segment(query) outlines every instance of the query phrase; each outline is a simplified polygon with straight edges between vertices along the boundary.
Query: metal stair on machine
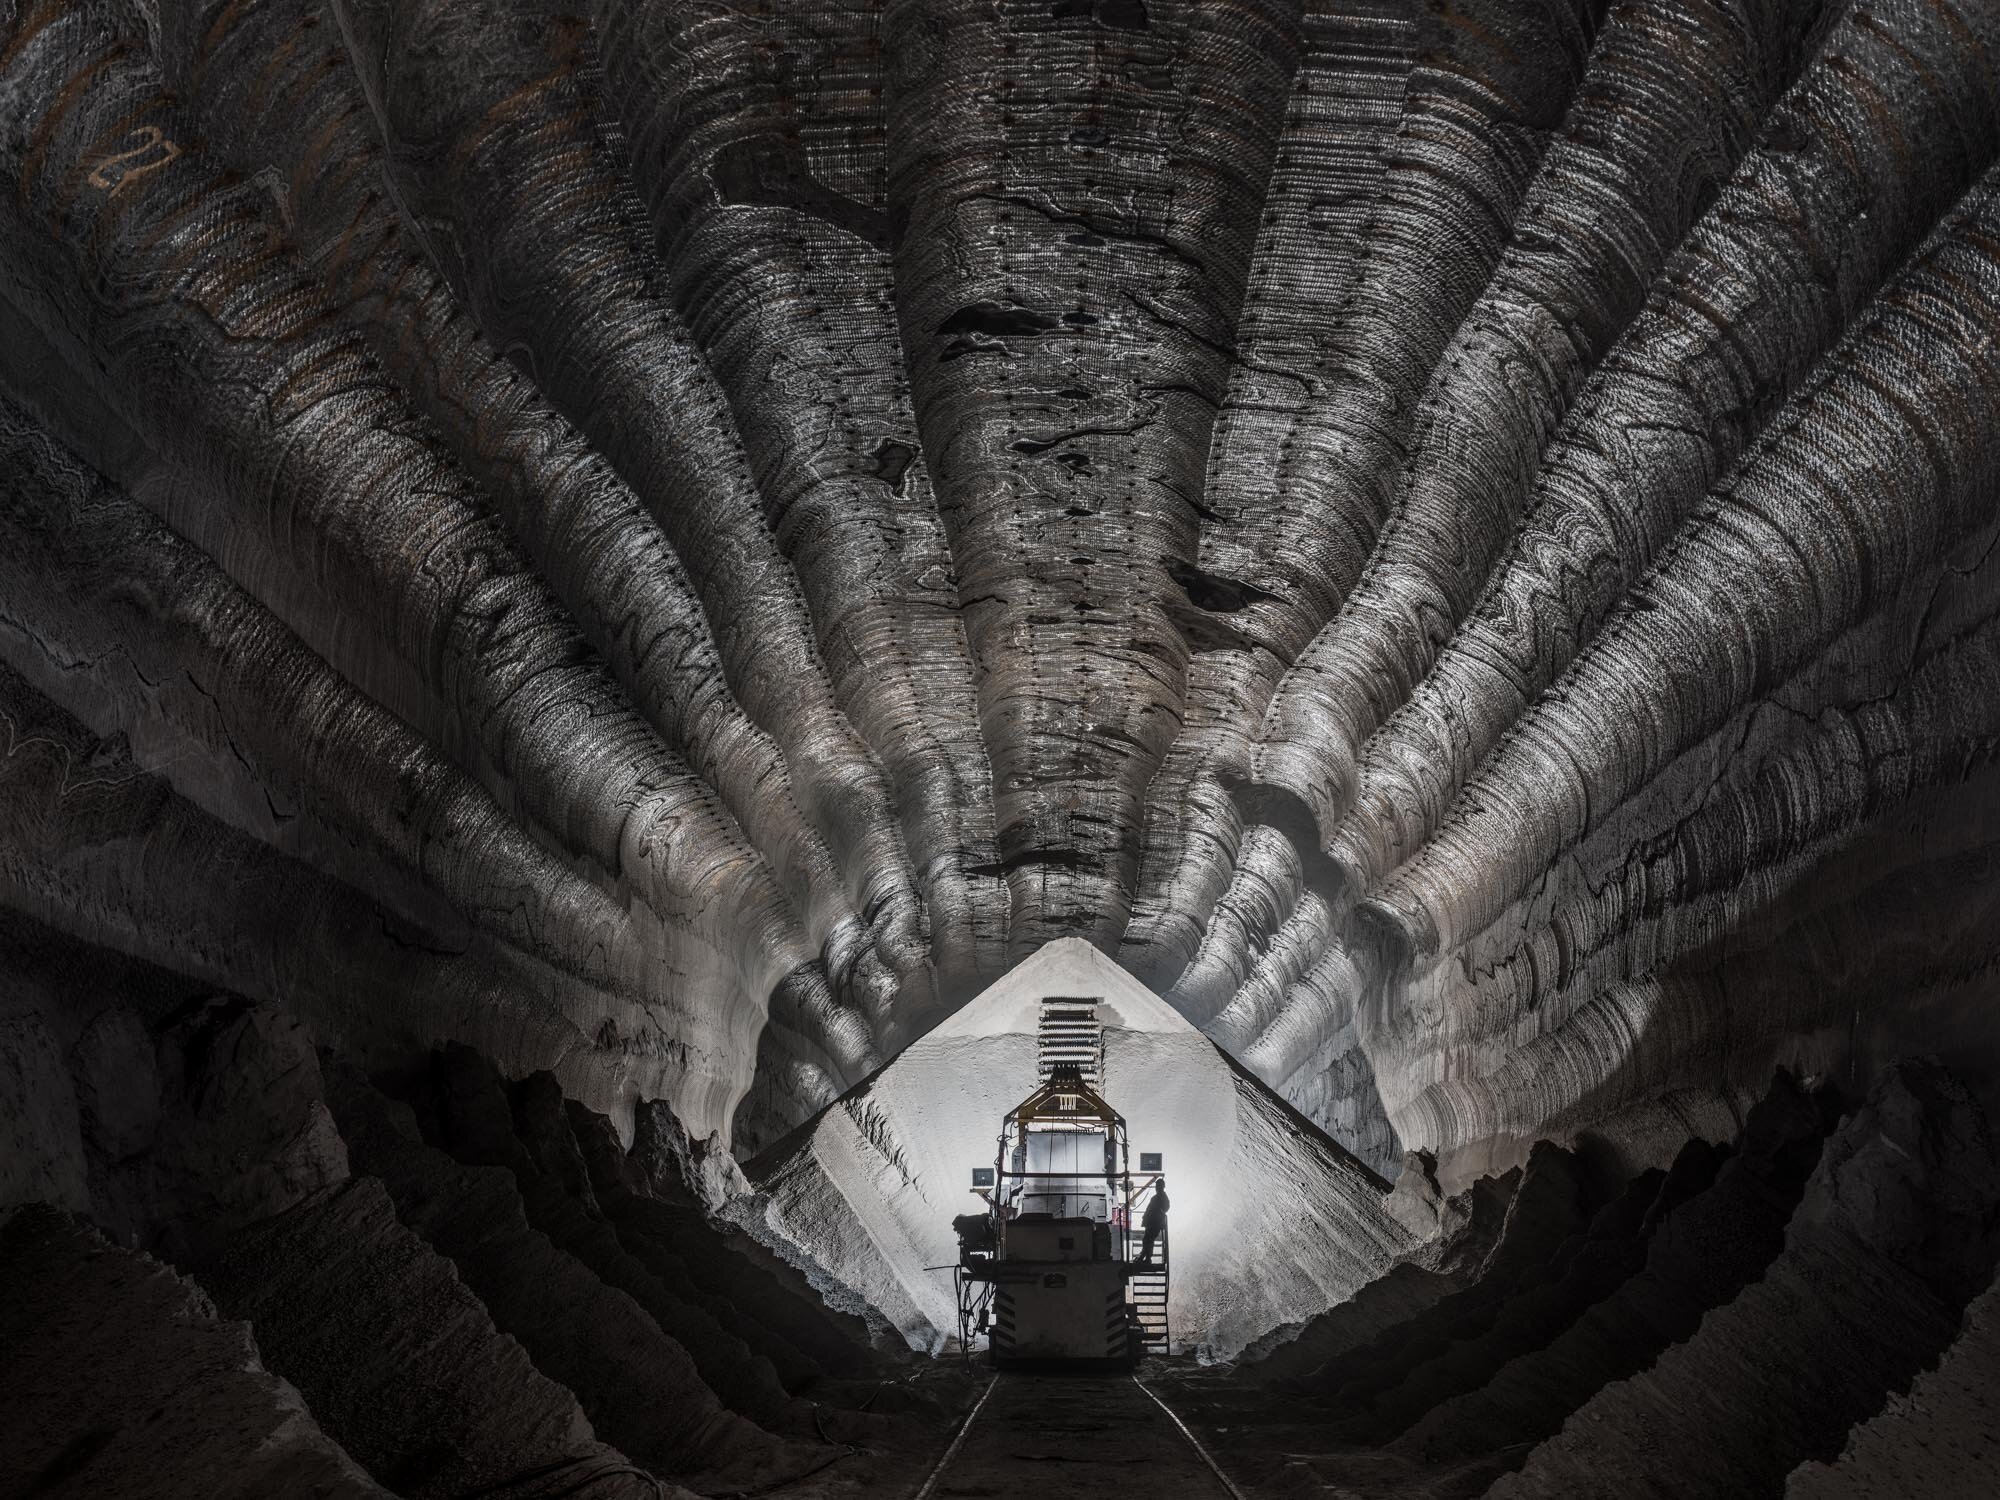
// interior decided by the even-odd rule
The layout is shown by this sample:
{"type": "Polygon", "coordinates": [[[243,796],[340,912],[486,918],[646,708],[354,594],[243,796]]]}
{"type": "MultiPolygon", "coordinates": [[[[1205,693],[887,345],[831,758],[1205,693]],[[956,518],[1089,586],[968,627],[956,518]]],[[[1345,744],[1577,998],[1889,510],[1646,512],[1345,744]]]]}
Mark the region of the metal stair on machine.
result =
{"type": "Polygon", "coordinates": [[[1133,1268],[1128,1275],[1128,1295],[1141,1329],[1141,1344],[1148,1353],[1167,1354],[1170,1344],[1168,1301],[1170,1286],[1170,1255],[1168,1230],[1163,1227],[1155,1243],[1154,1256],[1144,1270],[1133,1268]]]}

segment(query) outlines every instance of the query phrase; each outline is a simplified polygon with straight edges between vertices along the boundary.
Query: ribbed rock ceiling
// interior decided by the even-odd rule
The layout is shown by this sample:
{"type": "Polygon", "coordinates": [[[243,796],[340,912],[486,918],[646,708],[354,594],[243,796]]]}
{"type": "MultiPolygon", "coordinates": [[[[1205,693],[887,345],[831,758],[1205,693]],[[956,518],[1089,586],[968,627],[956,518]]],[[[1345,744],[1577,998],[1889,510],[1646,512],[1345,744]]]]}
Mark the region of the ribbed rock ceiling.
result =
{"type": "Polygon", "coordinates": [[[1687,1131],[1762,1086],[1772,1064],[1855,1071],[1913,1045],[1991,1059],[1999,719],[2000,9],[1988,0],[1237,0],[849,0],[551,6],[544,0],[0,0],[0,376],[0,900],[36,924],[298,1010],[322,1037],[382,1059],[455,1038],[603,1108],[663,1096],[697,1129],[764,1143],[849,1087],[1045,941],[1092,940],[1369,1161],[1581,1128],[1687,1131]]]}

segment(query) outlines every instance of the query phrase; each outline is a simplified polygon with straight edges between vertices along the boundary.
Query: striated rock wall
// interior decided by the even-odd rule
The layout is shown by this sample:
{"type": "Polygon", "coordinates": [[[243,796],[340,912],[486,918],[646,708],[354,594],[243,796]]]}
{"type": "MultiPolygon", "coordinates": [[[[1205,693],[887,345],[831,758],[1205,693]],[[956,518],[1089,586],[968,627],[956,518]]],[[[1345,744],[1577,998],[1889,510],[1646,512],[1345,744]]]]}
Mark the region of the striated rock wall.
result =
{"type": "Polygon", "coordinates": [[[27,1494],[479,1494],[545,1500],[580,1491],[635,1499],[798,1486],[803,1497],[903,1489],[967,1387],[953,1367],[912,1388],[908,1370],[869,1347],[869,1329],[824,1310],[810,1286],[696,1205],[667,1162],[687,1139],[655,1117],[629,1154],[606,1117],[567,1100],[549,1072],[507,1086],[489,1062],[462,1048],[431,1055],[425,1068],[370,1078],[347,1057],[315,1051],[287,1009],[214,993],[182,999],[172,978],[58,935],[17,931],[7,990],[41,1024],[31,1093],[75,1144],[71,1215],[46,1202],[0,1208],[0,1388],[8,1418],[0,1491],[27,1494]]]}
{"type": "Polygon", "coordinates": [[[1791,1474],[1785,1489],[1788,1500],[1860,1500],[1864,1497],[1919,1493],[1969,1500],[1989,1486],[1993,1460],[1991,1394],[2000,1375],[2000,1343],[1995,1342],[1995,1310],[2000,1294],[1990,1287],[1966,1309],[1959,1333],[1935,1368],[1919,1376],[1907,1393],[1893,1397],[1881,1412],[1854,1430],[1837,1460],[1806,1462],[1791,1474]]]}
{"type": "Polygon", "coordinates": [[[1455,1497],[1979,1493],[1991,1480],[1975,1468],[1991,1437],[1975,1385],[1992,1352],[1982,1321],[2000,1240],[2000,1181],[1988,1119],[1969,1089],[1935,1060],[1909,1060],[1884,1070],[1865,1099],[1846,1110],[1828,1089],[1810,1095],[1781,1075],[1730,1148],[1690,1142],[1668,1172],[1648,1171],[1615,1188],[1592,1187],[1578,1160],[1544,1144],[1531,1156],[1495,1241],[1459,1228],[1443,1243],[1484,1256],[1444,1277],[1414,1259],[1257,1359],[1232,1370],[1170,1375],[1165,1388],[1245,1493],[1455,1497]]]}
{"type": "MultiPolygon", "coordinates": [[[[1051,939],[1090,941],[1379,1173],[1424,1150],[1451,1191],[1554,1137],[1619,1170],[1666,1166],[1688,1137],[1727,1138],[1778,1066],[1857,1089],[1910,1051],[1945,1052],[1983,1098],[2000,1090],[1993,1012],[2000,471],[2000,13],[1986,0],[1365,0],[875,1],[741,10],[521,0],[0,0],[0,904],[19,919],[261,1003],[379,1072],[460,1042],[632,1129],[657,1100],[724,1164],[814,1117],[1051,939]]],[[[0,1012],[8,1192],[78,1205],[89,1168],[47,1053],[73,1044],[42,1010],[0,1012]]]]}
{"type": "Polygon", "coordinates": [[[89,1228],[47,1207],[10,1210],[0,1221],[0,1268],[10,1292],[0,1310],[0,1388],[7,1405],[9,1441],[0,1457],[0,1489],[9,1494],[204,1494],[245,1499],[282,1493],[369,1500],[390,1495],[319,1428],[296,1388],[264,1368],[246,1324],[223,1320],[202,1290],[147,1255],[116,1249],[89,1228]]]}

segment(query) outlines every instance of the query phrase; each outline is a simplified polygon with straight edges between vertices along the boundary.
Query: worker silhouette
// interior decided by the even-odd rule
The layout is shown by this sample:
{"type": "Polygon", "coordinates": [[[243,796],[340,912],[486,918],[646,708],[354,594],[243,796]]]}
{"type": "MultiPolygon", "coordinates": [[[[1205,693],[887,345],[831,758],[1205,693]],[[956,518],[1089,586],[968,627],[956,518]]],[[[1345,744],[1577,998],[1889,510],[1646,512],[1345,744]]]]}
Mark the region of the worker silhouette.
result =
{"type": "Polygon", "coordinates": [[[1155,1242],[1164,1230],[1170,1205],[1165,1182],[1162,1176],[1157,1180],[1154,1192],[1146,1208],[1142,1222],[1143,1236],[1141,1253],[1138,1259],[1140,1264],[1150,1263],[1155,1242]]]}

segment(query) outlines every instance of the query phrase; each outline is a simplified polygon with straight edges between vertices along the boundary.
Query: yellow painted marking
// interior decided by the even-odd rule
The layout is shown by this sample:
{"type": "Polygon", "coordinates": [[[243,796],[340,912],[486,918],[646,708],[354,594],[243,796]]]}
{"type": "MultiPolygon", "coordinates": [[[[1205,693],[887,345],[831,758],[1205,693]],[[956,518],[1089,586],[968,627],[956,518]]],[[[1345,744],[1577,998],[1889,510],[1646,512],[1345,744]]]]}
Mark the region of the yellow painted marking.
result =
{"type": "Polygon", "coordinates": [[[113,196],[138,178],[166,166],[182,154],[182,148],[166,136],[158,125],[147,125],[132,131],[132,137],[139,143],[97,162],[87,179],[90,185],[113,196]],[[151,160],[140,160],[151,155],[151,160]]]}

